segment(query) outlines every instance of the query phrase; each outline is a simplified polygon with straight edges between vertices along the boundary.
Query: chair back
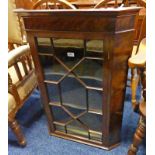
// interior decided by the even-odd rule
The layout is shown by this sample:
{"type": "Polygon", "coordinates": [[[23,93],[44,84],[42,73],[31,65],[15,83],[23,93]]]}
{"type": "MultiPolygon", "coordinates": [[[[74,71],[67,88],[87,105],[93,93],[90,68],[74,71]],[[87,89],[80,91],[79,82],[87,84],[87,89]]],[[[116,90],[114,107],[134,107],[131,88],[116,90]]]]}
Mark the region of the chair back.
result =
{"type": "Polygon", "coordinates": [[[16,7],[15,0],[8,0],[8,42],[12,44],[22,44],[23,42],[22,34],[19,19],[17,15],[18,14],[16,14],[12,11],[17,8],[16,7]]]}
{"type": "Polygon", "coordinates": [[[120,5],[123,3],[118,0],[101,0],[100,2],[96,4],[94,8],[103,8],[112,7],[116,8],[120,6],[120,5]]]}
{"type": "MultiPolygon", "coordinates": [[[[138,14],[137,19],[135,25],[135,34],[134,43],[135,45],[139,45],[139,43],[140,43],[142,39],[146,37],[146,0],[123,0],[123,4],[126,4],[124,5],[128,7],[135,6],[139,6],[143,8],[139,11],[139,16],[138,14]]],[[[138,52],[138,49],[137,50],[138,52]]]]}
{"type": "Polygon", "coordinates": [[[32,9],[76,9],[76,7],[67,1],[65,0],[39,0],[33,5],[32,9]]]}
{"type": "Polygon", "coordinates": [[[123,4],[127,5],[125,6],[131,6],[133,5],[136,6],[134,5],[138,6],[142,6],[146,8],[146,0],[123,0],[123,4]]]}

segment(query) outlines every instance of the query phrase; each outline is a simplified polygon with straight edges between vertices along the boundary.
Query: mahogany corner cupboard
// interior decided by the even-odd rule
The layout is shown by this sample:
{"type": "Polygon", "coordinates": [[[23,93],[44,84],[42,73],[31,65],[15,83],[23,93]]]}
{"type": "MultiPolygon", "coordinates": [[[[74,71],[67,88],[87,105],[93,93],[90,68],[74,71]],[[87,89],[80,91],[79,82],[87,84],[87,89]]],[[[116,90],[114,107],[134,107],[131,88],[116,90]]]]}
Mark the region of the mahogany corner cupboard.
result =
{"type": "Polygon", "coordinates": [[[123,113],[123,109],[126,85],[128,68],[128,59],[132,53],[134,34],[134,27],[136,16],[140,8],[136,7],[128,8],[85,10],[80,9],[78,10],[15,10],[23,19],[27,35],[27,39],[29,43],[36,70],[36,73],[45,111],[47,117],[50,136],[51,135],[87,144],[105,149],[111,149],[119,144],[121,140],[121,129],[123,113]]]}

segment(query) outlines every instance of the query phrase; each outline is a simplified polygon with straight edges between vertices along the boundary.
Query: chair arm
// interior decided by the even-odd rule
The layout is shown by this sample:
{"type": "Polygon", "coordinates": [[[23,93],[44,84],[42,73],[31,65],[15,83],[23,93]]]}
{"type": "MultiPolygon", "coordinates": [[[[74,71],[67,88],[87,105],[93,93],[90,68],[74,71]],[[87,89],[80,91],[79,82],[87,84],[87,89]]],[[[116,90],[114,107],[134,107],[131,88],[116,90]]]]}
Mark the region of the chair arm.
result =
{"type": "Polygon", "coordinates": [[[12,94],[14,97],[17,105],[19,105],[21,102],[21,100],[18,93],[17,88],[15,84],[13,84],[12,80],[9,74],[8,75],[8,93],[12,94]]]}
{"type": "Polygon", "coordinates": [[[30,53],[30,49],[29,45],[25,45],[21,46],[17,48],[14,49],[8,53],[8,67],[12,66],[13,64],[17,62],[20,57],[26,55],[30,53]]]}
{"type": "MultiPolygon", "coordinates": [[[[19,61],[20,58],[26,55],[29,55],[30,54],[30,50],[29,45],[25,45],[18,47],[14,49],[8,53],[8,67],[11,67],[12,66],[19,61]]],[[[17,88],[16,84],[14,84],[9,72],[8,73],[8,92],[13,95],[18,106],[21,102],[21,100],[19,94],[17,90],[17,88]]]]}

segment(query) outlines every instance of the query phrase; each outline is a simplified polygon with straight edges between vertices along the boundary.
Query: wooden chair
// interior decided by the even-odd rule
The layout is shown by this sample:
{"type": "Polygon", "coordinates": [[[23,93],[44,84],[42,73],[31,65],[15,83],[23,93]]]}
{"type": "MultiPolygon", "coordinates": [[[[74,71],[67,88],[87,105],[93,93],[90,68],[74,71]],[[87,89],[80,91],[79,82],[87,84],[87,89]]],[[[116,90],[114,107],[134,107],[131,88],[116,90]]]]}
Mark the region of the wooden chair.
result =
{"type": "MultiPolygon", "coordinates": [[[[140,6],[143,8],[140,11],[138,16],[137,17],[136,23],[135,26],[135,31],[134,44],[131,57],[133,57],[129,60],[134,59],[136,59],[133,61],[137,61],[137,65],[138,63],[142,63],[140,62],[144,60],[142,59],[146,57],[145,54],[146,51],[144,50],[143,51],[141,47],[141,50],[139,50],[140,42],[142,47],[142,44],[143,44],[143,50],[144,48],[145,49],[144,47],[147,45],[144,45],[144,41],[141,44],[142,39],[144,39],[146,36],[146,1],[144,0],[138,0],[132,1],[132,2],[128,0],[124,0],[123,3],[126,4],[127,7],[129,7],[133,5],[136,6],[140,6]],[[141,59],[139,58],[137,57],[141,57],[141,59]]],[[[135,85],[136,84],[138,84],[140,80],[139,69],[135,68],[132,68],[131,66],[131,79],[128,79],[128,81],[132,81],[134,80],[130,80],[134,78],[135,85]]],[[[131,89],[136,89],[132,87],[134,86],[133,85],[127,84],[128,87],[131,87],[131,89]]],[[[132,98],[135,98],[135,94],[132,94],[132,98]]],[[[135,106],[135,110],[136,112],[136,108],[135,106]]],[[[130,65],[129,66],[130,68],[130,65]]]]}
{"type": "Polygon", "coordinates": [[[33,5],[32,9],[60,9],[62,8],[65,9],[63,8],[68,9],[76,9],[76,7],[67,1],[65,0],[39,0],[33,5]]]}
{"type": "Polygon", "coordinates": [[[19,144],[23,146],[27,145],[26,144],[26,141],[18,123],[16,119],[15,118],[16,114],[18,111],[20,109],[31,94],[34,89],[35,89],[37,85],[37,81],[34,68],[33,65],[31,56],[30,51],[29,45],[22,45],[24,46],[20,46],[12,50],[8,53],[8,119],[9,125],[12,130],[16,136],[19,144]]]}
{"type": "Polygon", "coordinates": [[[131,69],[132,76],[131,78],[131,82],[132,98],[132,103],[134,111],[137,112],[139,111],[139,104],[137,104],[136,99],[136,93],[137,87],[139,83],[141,78],[140,73],[141,72],[141,68],[145,68],[146,62],[146,38],[143,38],[140,43],[137,54],[131,56],[131,57],[128,62],[129,66],[131,69]]]}
{"type": "MultiPolygon", "coordinates": [[[[141,23],[140,31],[138,36],[136,48],[134,49],[133,47],[133,51],[131,56],[129,60],[128,59],[128,64],[131,69],[131,80],[132,102],[132,106],[134,111],[139,113],[140,115],[140,119],[138,125],[138,126],[134,135],[133,142],[129,149],[128,154],[129,155],[136,155],[136,154],[138,150],[138,146],[141,142],[144,136],[145,136],[146,124],[145,119],[146,121],[146,74],[145,70],[146,68],[146,38],[146,15],[144,14],[140,17],[138,17],[137,22],[138,23],[139,18],[141,23]],[[139,83],[142,83],[143,93],[142,99],[139,104],[136,99],[136,95],[137,87],[139,83]]],[[[147,3],[142,0],[138,0],[137,2],[139,2],[138,5],[143,5],[143,6],[145,10],[146,4],[147,3]]]]}
{"type": "MultiPolygon", "coordinates": [[[[140,82],[141,78],[140,73],[140,68],[142,67],[144,68],[146,64],[146,37],[145,39],[146,35],[146,17],[144,17],[143,22],[141,26],[141,29],[140,34],[138,40],[138,45],[135,46],[135,48],[133,48],[132,54],[130,59],[129,60],[129,67],[131,70],[131,89],[133,90],[132,93],[132,103],[135,102],[136,94],[137,93],[134,93],[137,86],[140,82]]],[[[133,111],[137,111],[138,109],[136,104],[133,111]]]]}
{"type": "MultiPolygon", "coordinates": [[[[135,66],[136,68],[136,66],[140,68],[141,81],[142,85],[142,98],[140,102],[140,103],[136,101],[136,99],[132,101],[133,108],[138,107],[140,115],[140,117],[137,127],[136,131],[133,138],[133,142],[130,147],[128,151],[128,155],[136,155],[137,151],[138,151],[138,147],[142,141],[145,135],[146,127],[146,73],[144,65],[145,64],[145,60],[143,59],[141,60],[142,62],[138,64],[137,65],[137,61],[136,60],[134,64],[134,59],[132,58],[133,59],[129,59],[129,65],[135,66]]],[[[135,82],[134,80],[136,79],[132,79],[133,83],[132,81],[132,87],[134,87],[135,89],[132,89],[132,94],[136,94],[136,91],[135,82]]],[[[143,39],[141,43],[143,44],[143,40],[144,41],[143,39]]],[[[141,45],[140,46],[141,48],[141,45]]]]}
{"type": "Polygon", "coordinates": [[[16,136],[19,144],[22,146],[26,146],[26,141],[18,123],[16,119],[15,118],[18,111],[23,105],[37,85],[37,81],[30,52],[30,49],[25,38],[24,37],[23,31],[21,29],[20,20],[17,15],[12,11],[17,8],[14,0],[9,0],[8,3],[8,43],[9,47],[8,60],[8,122],[10,127],[16,136]]]}

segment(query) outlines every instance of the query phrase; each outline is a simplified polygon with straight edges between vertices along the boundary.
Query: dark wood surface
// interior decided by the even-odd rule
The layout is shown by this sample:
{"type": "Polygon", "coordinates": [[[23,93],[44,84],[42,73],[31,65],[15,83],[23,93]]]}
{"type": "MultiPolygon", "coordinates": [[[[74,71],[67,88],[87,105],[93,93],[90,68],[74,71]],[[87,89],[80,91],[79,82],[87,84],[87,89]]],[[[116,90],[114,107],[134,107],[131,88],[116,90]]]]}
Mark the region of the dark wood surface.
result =
{"type": "MultiPolygon", "coordinates": [[[[92,0],[69,0],[67,1],[74,5],[77,9],[88,9],[93,8],[97,5],[96,4],[100,2],[102,0],[94,0],[96,1],[92,0]]],[[[141,9],[141,10],[138,17],[137,16],[137,21],[135,25],[135,29],[136,31],[135,30],[134,44],[137,45],[138,43],[140,32],[141,27],[144,15],[146,15],[146,11],[145,9],[141,9]]],[[[32,9],[33,5],[39,0],[16,0],[16,6],[17,8],[32,9]]],[[[135,5],[136,7],[137,3],[136,5],[136,0],[128,0],[130,6],[135,5]]],[[[118,0],[118,3],[121,3],[122,1],[123,0],[118,0]]],[[[145,1],[143,0],[138,0],[141,1],[145,1]]],[[[124,0],[125,3],[126,0],[124,0]]]]}
{"type": "Polygon", "coordinates": [[[128,67],[127,63],[132,51],[134,35],[134,30],[135,18],[140,8],[121,8],[123,9],[101,10],[57,10],[49,11],[45,10],[35,11],[27,10],[23,11],[16,11],[23,18],[27,35],[28,40],[34,61],[35,66],[40,89],[47,118],[48,122],[49,130],[50,134],[60,137],[95,146],[106,149],[110,149],[119,144],[121,140],[121,130],[123,111],[126,84],[128,67]],[[53,115],[50,109],[50,104],[49,98],[44,81],[43,68],[40,62],[36,40],[36,37],[42,37],[67,38],[87,40],[92,39],[98,39],[103,40],[104,45],[103,48],[104,53],[103,70],[103,83],[102,114],[102,139],[101,143],[96,142],[89,139],[84,138],[80,136],[75,136],[56,131],[55,126],[53,123],[54,120],[53,115]]]}

